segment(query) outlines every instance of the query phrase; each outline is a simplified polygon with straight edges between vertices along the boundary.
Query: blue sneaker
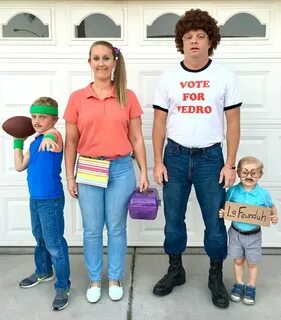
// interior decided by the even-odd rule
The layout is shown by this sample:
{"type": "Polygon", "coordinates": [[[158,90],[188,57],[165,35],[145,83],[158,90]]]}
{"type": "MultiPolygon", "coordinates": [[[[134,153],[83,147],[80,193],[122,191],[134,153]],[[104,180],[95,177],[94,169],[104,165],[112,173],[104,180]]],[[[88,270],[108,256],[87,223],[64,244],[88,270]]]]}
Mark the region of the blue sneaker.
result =
{"type": "Polygon", "coordinates": [[[51,272],[44,276],[40,277],[35,273],[28,277],[22,280],[19,284],[20,287],[23,288],[30,288],[35,286],[41,283],[50,281],[54,279],[55,277],[53,273],[53,271],[51,271],[51,272]]]}
{"type": "Polygon", "coordinates": [[[231,291],[230,298],[232,301],[237,302],[241,301],[242,297],[243,299],[245,287],[243,283],[235,283],[231,291]]]}
{"type": "Polygon", "coordinates": [[[52,308],[54,311],[58,311],[62,310],[67,307],[67,306],[69,302],[69,298],[70,292],[69,290],[61,291],[57,290],[59,291],[56,291],[56,295],[52,304],[52,308]]]}
{"type": "Polygon", "coordinates": [[[243,303],[248,304],[246,305],[251,305],[255,304],[255,299],[256,291],[255,287],[248,285],[247,285],[245,289],[245,293],[243,299],[243,303]]]}

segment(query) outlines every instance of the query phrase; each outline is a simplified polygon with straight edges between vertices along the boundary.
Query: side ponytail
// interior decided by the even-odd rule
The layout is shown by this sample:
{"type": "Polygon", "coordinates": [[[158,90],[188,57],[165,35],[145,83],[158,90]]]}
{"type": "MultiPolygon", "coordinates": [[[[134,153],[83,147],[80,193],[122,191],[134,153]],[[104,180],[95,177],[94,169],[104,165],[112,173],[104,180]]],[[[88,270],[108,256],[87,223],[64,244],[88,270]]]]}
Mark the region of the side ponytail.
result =
{"type": "Polygon", "coordinates": [[[121,52],[120,52],[118,57],[114,58],[116,59],[116,67],[113,74],[113,80],[115,91],[117,96],[117,100],[123,108],[127,103],[127,95],[126,91],[127,87],[127,83],[126,70],[125,65],[124,58],[121,52]]]}

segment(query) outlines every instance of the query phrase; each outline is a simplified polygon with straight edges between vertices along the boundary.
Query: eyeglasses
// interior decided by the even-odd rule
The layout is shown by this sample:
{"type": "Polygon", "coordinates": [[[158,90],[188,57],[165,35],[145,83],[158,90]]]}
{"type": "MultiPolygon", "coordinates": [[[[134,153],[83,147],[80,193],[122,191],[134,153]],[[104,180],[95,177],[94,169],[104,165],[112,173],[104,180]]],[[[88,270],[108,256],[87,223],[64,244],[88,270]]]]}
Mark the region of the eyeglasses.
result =
{"type": "Polygon", "coordinates": [[[250,174],[251,177],[254,178],[258,178],[262,175],[262,171],[257,169],[253,169],[249,171],[246,169],[240,169],[239,172],[241,177],[244,178],[245,178],[250,174]]]}
{"type": "Polygon", "coordinates": [[[208,38],[208,35],[204,33],[198,33],[200,34],[192,35],[193,34],[184,35],[182,38],[183,41],[189,41],[193,40],[194,37],[197,41],[202,41],[208,38]]]}

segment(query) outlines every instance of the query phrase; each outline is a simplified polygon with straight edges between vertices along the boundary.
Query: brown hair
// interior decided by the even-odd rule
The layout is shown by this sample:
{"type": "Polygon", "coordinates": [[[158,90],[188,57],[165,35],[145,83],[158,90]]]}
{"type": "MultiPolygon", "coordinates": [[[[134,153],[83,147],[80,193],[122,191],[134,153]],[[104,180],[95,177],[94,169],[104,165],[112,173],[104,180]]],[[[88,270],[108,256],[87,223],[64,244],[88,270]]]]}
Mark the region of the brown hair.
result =
{"type": "Polygon", "coordinates": [[[181,16],[180,20],[176,23],[175,30],[175,40],[177,51],[184,53],[183,48],[183,42],[182,38],[186,32],[192,30],[196,30],[201,29],[205,31],[208,36],[211,45],[208,51],[209,56],[213,55],[214,51],[217,47],[220,42],[221,38],[219,28],[215,19],[211,17],[207,11],[203,11],[199,9],[192,9],[185,12],[185,14],[181,16]]]}
{"type": "Polygon", "coordinates": [[[57,101],[52,98],[48,97],[41,97],[37,99],[31,104],[34,105],[50,106],[53,107],[58,108],[58,105],[57,101]]]}
{"type": "Polygon", "coordinates": [[[246,156],[242,158],[239,161],[237,166],[237,170],[241,169],[243,165],[248,164],[255,164],[257,165],[257,169],[261,170],[262,171],[264,167],[263,163],[261,162],[263,161],[261,161],[255,157],[251,156],[246,156]]]}
{"type": "Polygon", "coordinates": [[[95,41],[91,46],[89,52],[89,57],[88,61],[90,61],[92,48],[98,45],[106,46],[107,47],[112,50],[112,54],[116,61],[116,66],[113,75],[113,83],[116,94],[117,100],[123,108],[127,103],[127,95],[126,91],[127,85],[127,81],[125,63],[123,55],[120,50],[114,47],[113,46],[110,42],[104,41],[95,41]]]}

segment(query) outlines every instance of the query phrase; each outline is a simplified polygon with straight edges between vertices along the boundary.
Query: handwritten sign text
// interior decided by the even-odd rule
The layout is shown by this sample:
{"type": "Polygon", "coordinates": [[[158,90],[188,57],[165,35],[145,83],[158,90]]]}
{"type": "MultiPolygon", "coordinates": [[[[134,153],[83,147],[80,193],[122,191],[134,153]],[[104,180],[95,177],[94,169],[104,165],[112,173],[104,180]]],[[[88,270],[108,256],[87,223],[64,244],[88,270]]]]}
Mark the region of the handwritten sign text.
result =
{"type": "Polygon", "coordinates": [[[260,206],[247,205],[245,204],[225,201],[225,210],[224,219],[227,220],[236,221],[255,224],[263,226],[270,226],[270,216],[272,213],[271,208],[260,206]]]}

